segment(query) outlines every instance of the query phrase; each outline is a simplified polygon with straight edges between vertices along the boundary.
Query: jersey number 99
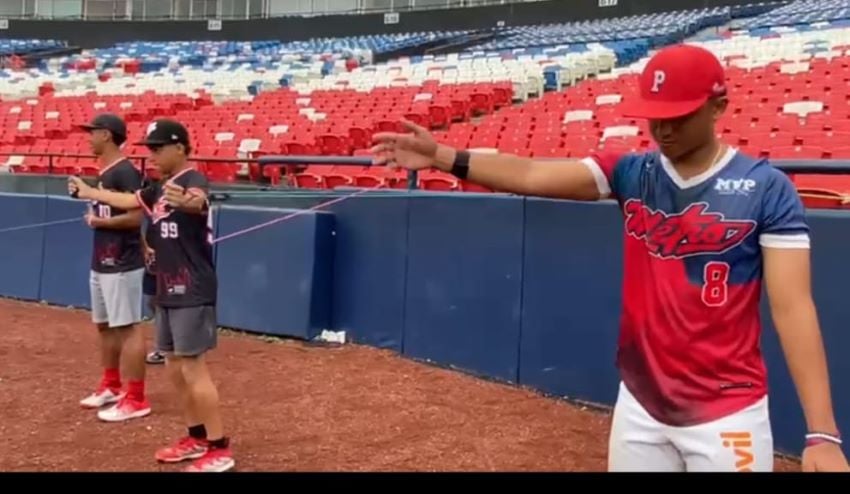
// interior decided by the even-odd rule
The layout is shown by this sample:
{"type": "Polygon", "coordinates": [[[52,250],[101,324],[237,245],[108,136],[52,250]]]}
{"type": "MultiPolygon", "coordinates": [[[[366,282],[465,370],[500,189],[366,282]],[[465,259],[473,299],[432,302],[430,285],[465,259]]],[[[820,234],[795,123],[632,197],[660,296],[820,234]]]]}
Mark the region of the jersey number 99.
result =
{"type": "Polygon", "coordinates": [[[174,239],[178,238],[178,226],[176,222],[160,222],[161,236],[163,238],[170,238],[174,239]]]}
{"type": "Polygon", "coordinates": [[[708,306],[714,307],[723,305],[727,301],[728,291],[729,265],[724,262],[708,262],[704,268],[704,283],[702,289],[702,301],[708,306]]]}

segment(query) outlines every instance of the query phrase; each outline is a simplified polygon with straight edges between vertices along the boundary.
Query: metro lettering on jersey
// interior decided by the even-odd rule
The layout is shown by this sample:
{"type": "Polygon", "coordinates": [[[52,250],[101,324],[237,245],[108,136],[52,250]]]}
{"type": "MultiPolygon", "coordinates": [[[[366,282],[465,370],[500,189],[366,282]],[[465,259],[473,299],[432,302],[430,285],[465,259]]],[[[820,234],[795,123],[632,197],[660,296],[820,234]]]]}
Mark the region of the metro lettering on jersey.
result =
{"type": "Polygon", "coordinates": [[[635,238],[644,240],[650,253],[661,258],[681,258],[694,255],[722,253],[738,245],[756,229],[756,222],[751,220],[726,220],[722,214],[707,212],[708,204],[704,202],[692,203],[680,213],[668,214],[663,211],[653,210],[646,206],[639,199],[629,199],[624,205],[626,231],[635,238]]]}
{"type": "Polygon", "coordinates": [[[152,211],[151,220],[155,224],[161,220],[169,217],[173,211],[173,210],[168,204],[164,197],[161,197],[155,204],[152,211]]]}

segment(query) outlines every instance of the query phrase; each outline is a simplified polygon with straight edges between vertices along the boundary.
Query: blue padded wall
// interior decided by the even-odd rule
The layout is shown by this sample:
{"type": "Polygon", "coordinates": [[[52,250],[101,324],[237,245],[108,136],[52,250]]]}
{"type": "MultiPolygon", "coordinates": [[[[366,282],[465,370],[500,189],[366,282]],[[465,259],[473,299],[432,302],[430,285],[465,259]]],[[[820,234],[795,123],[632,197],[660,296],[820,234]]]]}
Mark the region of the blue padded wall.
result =
{"type": "MultiPolygon", "coordinates": [[[[847,302],[846,280],[850,279],[850,264],[847,260],[847,247],[850,243],[850,229],[846,212],[828,211],[809,211],[810,235],[812,243],[812,274],[813,296],[817,309],[826,350],[832,387],[833,404],[839,429],[843,431],[850,430],[850,396],[847,391],[850,387],[850,333],[847,328],[850,317],[850,306],[847,302]]],[[[764,324],[763,333],[763,347],[768,366],[771,420],[777,449],[796,454],[802,450],[806,426],[800,402],[790,376],[774,325],[770,315],[766,293],[763,297],[762,312],[764,324]]]]}
{"type": "MultiPolygon", "coordinates": [[[[42,266],[44,235],[44,227],[4,231],[0,244],[0,296],[19,298],[29,300],[38,300],[42,266]]],[[[47,198],[43,196],[5,193],[0,198],[0,230],[45,223],[47,198]]]]}
{"type": "Polygon", "coordinates": [[[615,356],[621,300],[622,262],[622,215],[615,205],[606,203],[572,203],[540,199],[529,199],[526,204],[522,331],[520,362],[520,383],[553,394],[612,404],[616,396],[619,378],[615,364],[615,356]]]}
{"type": "MultiPolygon", "coordinates": [[[[224,326],[264,333],[299,337],[310,339],[330,326],[330,315],[333,267],[333,214],[310,212],[217,244],[216,262],[219,282],[218,299],[218,322],[224,326]]],[[[291,211],[274,208],[262,208],[242,206],[226,206],[217,209],[219,237],[281,217],[291,211]]]]}
{"type": "Polygon", "coordinates": [[[336,217],[336,256],[334,265],[333,326],[337,331],[344,330],[352,341],[401,352],[402,334],[404,318],[405,274],[407,254],[408,213],[409,201],[407,197],[381,197],[378,192],[340,203],[331,209],[336,217]]]}
{"type": "Polygon", "coordinates": [[[82,221],[87,207],[87,202],[61,197],[50,197],[47,207],[47,221],[57,221],[76,217],[80,221],[47,227],[45,231],[44,266],[41,274],[41,298],[56,304],[90,308],[89,284],[93,231],[82,221]]]}
{"type": "Polygon", "coordinates": [[[415,196],[410,199],[407,290],[403,350],[406,355],[462,369],[506,381],[516,382],[518,377],[518,357],[520,330],[524,200],[509,196],[429,197],[415,196]]]}
{"type": "MultiPolygon", "coordinates": [[[[225,326],[310,339],[325,328],[346,330],[355,341],[402,351],[404,355],[539,389],[551,394],[614,404],[618,378],[614,362],[621,301],[622,253],[622,217],[616,206],[491,195],[376,194],[336,204],[330,212],[311,212],[218,244],[216,255],[219,280],[219,321],[225,326]]],[[[91,233],[81,220],[65,224],[3,232],[0,250],[0,295],[87,307],[91,233]]],[[[850,386],[850,334],[843,328],[850,317],[844,286],[850,275],[845,246],[850,242],[850,215],[840,211],[810,211],[814,292],[829,359],[835,409],[840,429],[850,429],[850,400],[843,391],[850,386]]],[[[799,454],[805,426],[799,402],[764,299],[764,350],[769,369],[771,418],[777,448],[799,454]]],[[[4,194],[0,196],[0,230],[81,217],[86,204],[59,197],[4,194]]],[[[217,237],[285,215],[288,211],[280,208],[225,207],[216,209],[217,237]]]]}

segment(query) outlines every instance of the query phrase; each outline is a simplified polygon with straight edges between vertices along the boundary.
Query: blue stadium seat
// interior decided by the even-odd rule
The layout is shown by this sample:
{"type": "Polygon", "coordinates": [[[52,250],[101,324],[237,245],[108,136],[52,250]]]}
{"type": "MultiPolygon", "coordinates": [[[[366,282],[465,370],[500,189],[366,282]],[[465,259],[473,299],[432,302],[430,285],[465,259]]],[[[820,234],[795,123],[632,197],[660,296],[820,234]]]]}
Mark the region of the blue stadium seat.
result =
{"type": "MultiPolygon", "coordinates": [[[[722,25],[733,18],[729,7],[714,8],[580,22],[539,26],[524,26],[497,30],[498,39],[468,48],[467,52],[482,50],[494,51],[515,50],[515,55],[534,55],[544,53],[544,48],[556,46],[568,52],[579,52],[587,50],[587,43],[602,43],[616,52],[618,65],[625,65],[635,61],[646,54],[649,49],[659,46],[677,42],[707,27],[722,25]]],[[[552,55],[559,53],[546,52],[552,55]]]]}
{"type": "Polygon", "coordinates": [[[850,17],[850,0],[800,0],[761,14],[755,17],[734,22],[734,27],[741,29],[749,29],[751,33],[755,32],[762,33],[754,30],[763,29],[770,33],[773,27],[784,26],[797,26],[799,29],[812,23],[842,20],[847,21],[850,17]]]}

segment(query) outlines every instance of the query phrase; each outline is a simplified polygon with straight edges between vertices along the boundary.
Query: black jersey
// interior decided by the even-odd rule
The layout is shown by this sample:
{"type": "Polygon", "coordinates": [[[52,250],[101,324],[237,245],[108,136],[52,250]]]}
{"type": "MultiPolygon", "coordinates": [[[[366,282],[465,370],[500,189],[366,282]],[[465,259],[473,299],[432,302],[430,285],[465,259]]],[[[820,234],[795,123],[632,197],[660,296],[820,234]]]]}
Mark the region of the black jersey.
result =
{"type": "Polygon", "coordinates": [[[189,213],[173,209],[165,203],[163,183],[172,182],[186,189],[187,193],[207,196],[208,183],[204,175],[189,167],[162,183],[150,185],[136,194],[150,219],[150,231],[146,239],[155,252],[157,281],[157,303],[163,307],[189,307],[216,304],[217,281],[213,263],[211,217],[208,206],[201,214],[189,213]]]}
{"type": "MultiPolygon", "coordinates": [[[[137,229],[126,229],[96,228],[94,234],[91,267],[93,271],[101,273],[116,273],[136,270],[144,267],[144,262],[139,235],[137,229]]],[[[141,174],[129,160],[123,158],[101,170],[97,182],[97,187],[107,190],[119,192],[135,192],[141,189],[142,183],[141,174]]],[[[93,215],[102,218],[116,217],[127,212],[93,200],[91,206],[93,215]]]]}

